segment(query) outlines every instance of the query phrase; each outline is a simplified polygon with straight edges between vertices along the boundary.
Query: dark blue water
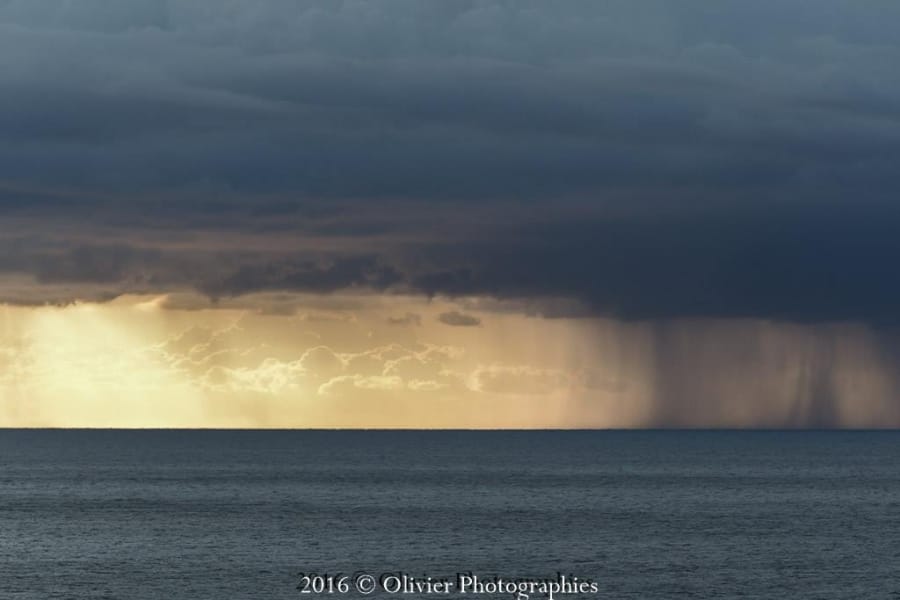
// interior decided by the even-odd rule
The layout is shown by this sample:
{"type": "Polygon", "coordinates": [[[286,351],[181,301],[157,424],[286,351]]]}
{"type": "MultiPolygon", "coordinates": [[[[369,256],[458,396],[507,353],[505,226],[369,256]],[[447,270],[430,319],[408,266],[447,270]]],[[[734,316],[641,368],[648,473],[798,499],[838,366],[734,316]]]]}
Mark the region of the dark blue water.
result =
{"type": "Polygon", "coordinates": [[[462,571],[513,578],[554,576],[559,572],[597,581],[600,591],[588,598],[898,598],[900,587],[900,434],[888,432],[253,432],[182,431],[0,431],[0,599],[66,598],[199,600],[313,598],[296,591],[297,571],[339,573],[404,571],[416,576],[449,576],[462,571]]]}

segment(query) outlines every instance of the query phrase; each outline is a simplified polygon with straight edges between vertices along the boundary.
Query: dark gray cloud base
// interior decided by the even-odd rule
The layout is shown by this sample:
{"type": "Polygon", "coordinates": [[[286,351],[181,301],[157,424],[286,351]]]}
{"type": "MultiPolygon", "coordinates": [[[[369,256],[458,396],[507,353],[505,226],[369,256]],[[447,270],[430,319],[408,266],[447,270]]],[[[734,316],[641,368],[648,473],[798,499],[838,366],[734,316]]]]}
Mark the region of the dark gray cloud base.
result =
{"type": "Polygon", "coordinates": [[[900,179],[900,82],[894,70],[900,55],[893,26],[900,14],[897,3],[844,1],[688,2],[310,2],[222,3],[201,1],[69,2],[35,0],[0,3],[0,276],[33,278],[35,290],[5,300],[42,302],[120,293],[195,288],[214,297],[266,290],[330,291],[349,288],[519,298],[572,297],[596,313],[628,317],[747,316],[819,321],[836,320],[894,321],[900,297],[892,266],[900,257],[900,216],[895,195],[900,179]]]}

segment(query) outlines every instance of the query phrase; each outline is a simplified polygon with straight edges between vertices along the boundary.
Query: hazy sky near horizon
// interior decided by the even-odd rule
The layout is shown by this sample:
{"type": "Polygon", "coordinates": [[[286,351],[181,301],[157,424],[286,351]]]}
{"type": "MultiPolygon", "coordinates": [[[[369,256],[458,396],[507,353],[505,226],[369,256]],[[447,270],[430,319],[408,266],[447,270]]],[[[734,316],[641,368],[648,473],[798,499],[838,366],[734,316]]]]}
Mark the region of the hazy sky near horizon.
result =
{"type": "Polygon", "coordinates": [[[629,1],[587,2],[413,1],[0,0],[0,312],[0,424],[155,424],[246,426],[900,426],[898,308],[900,146],[899,5],[891,0],[629,1]],[[401,375],[391,361],[430,365],[401,375]]]}

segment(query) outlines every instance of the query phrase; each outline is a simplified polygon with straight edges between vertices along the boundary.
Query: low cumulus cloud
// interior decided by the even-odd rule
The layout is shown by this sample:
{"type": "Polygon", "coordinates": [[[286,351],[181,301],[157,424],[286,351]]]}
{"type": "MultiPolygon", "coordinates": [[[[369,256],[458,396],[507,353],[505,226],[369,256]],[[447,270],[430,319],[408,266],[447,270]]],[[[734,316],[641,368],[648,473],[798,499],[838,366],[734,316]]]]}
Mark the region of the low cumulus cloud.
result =
{"type": "Polygon", "coordinates": [[[387,318],[387,323],[399,326],[421,326],[422,322],[421,316],[415,313],[408,312],[401,316],[392,316],[387,318]]]}
{"type": "MultiPolygon", "coordinates": [[[[229,396],[251,393],[273,396],[302,397],[312,395],[324,398],[365,399],[370,393],[377,396],[385,392],[424,394],[441,391],[466,392],[466,368],[458,365],[465,352],[460,348],[419,343],[409,347],[396,343],[366,348],[357,352],[343,352],[323,344],[303,347],[304,340],[292,337],[290,346],[279,349],[258,340],[260,333],[251,331],[240,320],[225,328],[193,326],[146,350],[146,356],[179,374],[197,388],[229,396]]],[[[339,321],[315,321],[325,323],[339,321]]]]}
{"type": "Polygon", "coordinates": [[[448,311],[438,315],[438,320],[443,324],[456,327],[476,327],[481,325],[481,319],[472,315],[455,311],[448,311]]]}

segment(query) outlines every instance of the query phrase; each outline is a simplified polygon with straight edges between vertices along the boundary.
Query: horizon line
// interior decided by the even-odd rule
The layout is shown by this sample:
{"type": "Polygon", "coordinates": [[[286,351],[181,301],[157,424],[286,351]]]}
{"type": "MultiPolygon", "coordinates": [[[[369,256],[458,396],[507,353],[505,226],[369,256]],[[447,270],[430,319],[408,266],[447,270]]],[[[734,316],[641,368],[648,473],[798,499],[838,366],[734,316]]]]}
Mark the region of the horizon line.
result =
{"type": "Polygon", "coordinates": [[[520,432],[524,433],[537,432],[607,432],[615,433],[666,432],[792,432],[800,433],[809,432],[900,432],[900,427],[869,428],[815,427],[651,427],[629,428],[594,428],[590,427],[578,428],[408,428],[320,427],[298,428],[283,427],[265,428],[243,427],[80,427],[28,426],[14,427],[0,426],[0,431],[125,431],[133,432],[150,431],[171,431],[194,432],[210,431],[221,432],[520,432]]]}

